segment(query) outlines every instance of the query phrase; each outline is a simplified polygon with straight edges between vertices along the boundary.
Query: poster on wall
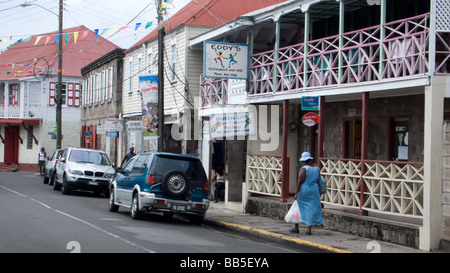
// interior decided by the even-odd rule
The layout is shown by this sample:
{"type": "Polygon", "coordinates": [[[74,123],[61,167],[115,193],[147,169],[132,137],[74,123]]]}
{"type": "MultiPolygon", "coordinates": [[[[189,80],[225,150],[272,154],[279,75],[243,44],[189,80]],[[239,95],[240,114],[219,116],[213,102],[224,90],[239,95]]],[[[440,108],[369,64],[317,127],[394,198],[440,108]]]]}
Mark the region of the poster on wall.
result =
{"type": "Polygon", "coordinates": [[[210,133],[212,138],[219,139],[239,137],[242,137],[255,134],[255,117],[253,112],[247,112],[243,113],[224,113],[212,114],[210,120],[210,133]]]}
{"type": "Polygon", "coordinates": [[[139,85],[141,97],[142,120],[143,132],[144,139],[152,138],[158,136],[158,123],[159,119],[158,110],[158,75],[147,75],[145,76],[139,76],[139,85]]]}
{"type": "Polygon", "coordinates": [[[204,77],[224,78],[243,79],[248,79],[249,48],[247,44],[227,43],[222,43],[206,41],[204,43],[204,58],[203,73],[204,77]]]}

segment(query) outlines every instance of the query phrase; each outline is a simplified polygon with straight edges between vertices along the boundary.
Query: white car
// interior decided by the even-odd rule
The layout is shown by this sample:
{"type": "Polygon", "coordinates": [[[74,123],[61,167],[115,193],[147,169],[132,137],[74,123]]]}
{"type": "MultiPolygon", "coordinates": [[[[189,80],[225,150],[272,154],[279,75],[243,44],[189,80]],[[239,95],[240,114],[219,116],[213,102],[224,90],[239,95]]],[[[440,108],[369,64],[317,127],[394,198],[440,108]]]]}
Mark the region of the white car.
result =
{"type": "Polygon", "coordinates": [[[46,164],[42,178],[44,184],[46,184],[53,185],[55,178],[55,169],[59,159],[63,153],[65,151],[61,149],[57,149],[53,154],[52,156],[47,158],[50,161],[46,164]]]}
{"type": "Polygon", "coordinates": [[[110,184],[116,174],[114,168],[105,152],[97,150],[70,147],[65,149],[63,154],[59,160],[56,169],[56,177],[54,185],[54,190],[61,190],[63,194],[68,194],[73,190],[81,190],[92,191],[98,195],[103,192],[109,195],[109,190],[110,184]]]}

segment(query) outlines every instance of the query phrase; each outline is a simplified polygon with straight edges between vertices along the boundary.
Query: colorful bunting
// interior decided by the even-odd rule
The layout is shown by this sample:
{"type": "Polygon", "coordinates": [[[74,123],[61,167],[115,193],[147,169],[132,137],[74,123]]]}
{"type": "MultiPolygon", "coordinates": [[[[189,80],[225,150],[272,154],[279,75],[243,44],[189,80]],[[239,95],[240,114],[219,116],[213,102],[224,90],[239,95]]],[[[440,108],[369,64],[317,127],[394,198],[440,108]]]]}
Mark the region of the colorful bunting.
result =
{"type": "MultiPolygon", "coordinates": [[[[74,32],[70,33],[54,34],[46,35],[44,45],[48,44],[53,36],[55,37],[55,45],[57,44],[62,35],[64,35],[64,39],[66,43],[69,41],[70,35],[73,35],[75,44],[78,42],[79,32],[74,32]]],[[[116,26],[112,28],[108,28],[98,29],[93,29],[96,36],[97,40],[100,33],[100,37],[109,31],[111,35],[117,31],[121,31],[129,28],[129,24],[121,27],[116,26]]],[[[31,40],[34,36],[29,36],[31,37],[17,39],[16,43],[25,42],[31,40]]],[[[37,46],[40,42],[44,35],[39,35],[41,36],[36,36],[36,39],[33,46],[37,46]]],[[[83,31],[80,39],[82,40],[88,35],[89,31],[83,31]]],[[[153,22],[148,22],[144,24],[146,29],[150,28],[153,24],[153,22]]],[[[136,23],[134,30],[137,31],[142,25],[142,23],[136,23]]],[[[0,43],[3,43],[7,41],[7,39],[0,39],[0,43]]],[[[9,40],[13,41],[13,36],[9,36],[9,40]]],[[[167,0],[161,0],[166,3],[167,7],[167,0]]]]}

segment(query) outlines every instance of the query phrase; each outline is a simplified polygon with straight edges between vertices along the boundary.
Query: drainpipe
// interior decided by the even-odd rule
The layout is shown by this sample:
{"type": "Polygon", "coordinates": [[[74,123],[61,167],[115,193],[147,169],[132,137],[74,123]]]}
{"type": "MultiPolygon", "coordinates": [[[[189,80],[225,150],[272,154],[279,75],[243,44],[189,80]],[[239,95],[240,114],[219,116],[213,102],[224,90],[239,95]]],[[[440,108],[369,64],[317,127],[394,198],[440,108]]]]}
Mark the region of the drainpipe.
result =
{"type": "Polygon", "coordinates": [[[283,104],[283,116],[282,149],[282,177],[281,194],[281,198],[280,202],[285,203],[287,202],[287,197],[289,193],[289,161],[287,156],[288,142],[288,127],[289,101],[284,99],[283,104]]]}

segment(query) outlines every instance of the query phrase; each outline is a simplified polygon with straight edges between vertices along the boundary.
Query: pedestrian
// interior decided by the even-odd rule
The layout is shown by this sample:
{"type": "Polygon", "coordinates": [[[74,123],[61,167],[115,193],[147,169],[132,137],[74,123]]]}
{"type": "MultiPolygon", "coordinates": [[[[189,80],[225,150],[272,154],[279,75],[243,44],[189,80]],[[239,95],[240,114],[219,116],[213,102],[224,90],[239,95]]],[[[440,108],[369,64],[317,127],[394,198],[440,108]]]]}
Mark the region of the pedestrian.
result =
{"type": "MultiPolygon", "coordinates": [[[[322,208],[321,204],[319,188],[320,171],[319,167],[314,164],[313,160],[314,160],[308,152],[303,152],[300,161],[305,164],[300,170],[298,179],[297,190],[295,195],[300,211],[302,222],[308,226],[306,234],[311,235],[312,234],[311,230],[312,226],[323,224],[322,208]]],[[[290,232],[299,233],[298,224],[295,224],[293,228],[290,229],[290,232]]]]}
{"type": "Polygon", "coordinates": [[[40,173],[41,178],[45,169],[46,152],[44,147],[42,147],[38,155],[38,162],[40,173]]]}
{"type": "Polygon", "coordinates": [[[121,166],[123,166],[124,162],[128,163],[129,160],[136,155],[134,152],[134,148],[132,145],[129,149],[129,153],[127,154],[126,154],[121,163],[121,166]]]}
{"type": "Polygon", "coordinates": [[[214,192],[214,199],[215,199],[214,203],[217,203],[219,200],[220,191],[225,189],[225,171],[223,167],[221,166],[217,167],[217,168],[215,173],[211,180],[211,185],[213,185],[215,187],[214,192]],[[214,181],[214,180],[216,180],[215,184],[214,181]]]}

